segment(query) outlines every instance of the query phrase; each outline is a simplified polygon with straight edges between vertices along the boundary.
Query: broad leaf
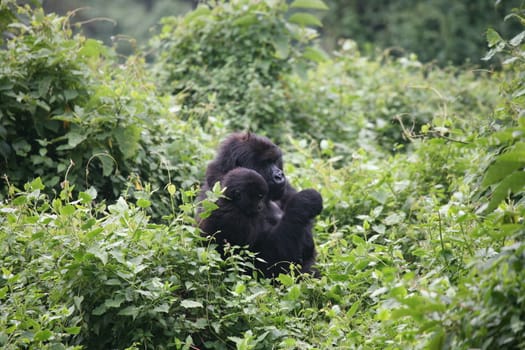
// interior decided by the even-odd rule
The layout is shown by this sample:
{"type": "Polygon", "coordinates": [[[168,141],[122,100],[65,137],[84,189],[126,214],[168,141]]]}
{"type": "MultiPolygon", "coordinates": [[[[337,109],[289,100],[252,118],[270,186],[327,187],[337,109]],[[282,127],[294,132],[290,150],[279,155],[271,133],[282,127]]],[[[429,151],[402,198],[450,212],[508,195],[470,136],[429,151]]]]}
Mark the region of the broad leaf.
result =
{"type": "Polygon", "coordinates": [[[120,128],[116,129],[114,135],[117,141],[119,148],[123,155],[124,159],[128,159],[134,156],[138,150],[139,144],[138,142],[140,138],[140,129],[135,126],[131,125],[125,128],[120,128]]]}
{"type": "Polygon", "coordinates": [[[495,46],[502,41],[502,39],[500,35],[494,29],[490,28],[489,28],[486,35],[489,47],[491,47],[491,48],[495,46]]]}
{"type": "Polygon", "coordinates": [[[321,22],[318,18],[311,14],[307,13],[295,13],[289,18],[289,22],[301,25],[302,26],[315,26],[322,27],[322,23],[321,22]]]}
{"type": "Polygon", "coordinates": [[[485,188],[499,181],[508,175],[517,170],[521,168],[525,167],[525,143],[518,143],[514,148],[507,152],[499,156],[494,163],[490,165],[485,175],[482,183],[482,187],[485,188]]]}
{"type": "Polygon", "coordinates": [[[304,57],[312,61],[319,63],[323,62],[329,59],[329,57],[324,50],[314,47],[310,47],[306,48],[304,53],[303,56],[304,57]]]}
{"type": "Polygon", "coordinates": [[[321,0],[295,0],[290,6],[290,7],[295,8],[303,8],[314,9],[323,10],[327,10],[330,8],[321,0]]]}
{"type": "Polygon", "coordinates": [[[184,308],[188,309],[189,308],[202,308],[203,306],[203,304],[199,302],[191,300],[186,299],[181,302],[181,306],[184,308]]]}
{"type": "Polygon", "coordinates": [[[517,193],[525,189],[525,171],[520,171],[512,174],[504,179],[496,188],[492,194],[492,197],[490,201],[486,210],[489,212],[493,211],[509,194],[513,193],[517,193]]]}

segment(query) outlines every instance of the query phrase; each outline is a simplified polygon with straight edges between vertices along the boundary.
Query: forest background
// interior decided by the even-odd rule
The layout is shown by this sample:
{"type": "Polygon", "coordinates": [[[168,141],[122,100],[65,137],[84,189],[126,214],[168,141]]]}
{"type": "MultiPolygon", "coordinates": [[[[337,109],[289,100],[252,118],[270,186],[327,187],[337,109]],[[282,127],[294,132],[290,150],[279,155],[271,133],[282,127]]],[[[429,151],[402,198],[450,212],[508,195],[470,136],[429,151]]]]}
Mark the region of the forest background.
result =
{"type": "MultiPolygon", "coordinates": [[[[395,1],[247,0],[215,1],[200,4],[170,1],[89,1],[91,9],[68,10],[64,5],[82,7],[86,3],[45,1],[43,6],[18,6],[15,0],[1,0],[0,11],[0,347],[7,349],[394,349],[525,349],[525,14],[522,1],[395,1]],[[206,167],[221,140],[233,130],[249,130],[268,136],[283,149],[286,176],[297,189],[314,188],[323,195],[324,208],[314,227],[321,278],[283,274],[272,282],[243,272],[252,268],[253,254],[245,252],[222,259],[195,227],[195,198],[206,167]]],[[[210,209],[220,192],[216,189],[204,204],[210,209]]]]}
{"type": "MultiPolygon", "coordinates": [[[[519,1],[497,1],[491,0],[469,1],[432,0],[426,1],[381,0],[326,0],[327,10],[316,12],[323,25],[320,29],[322,47],[329,51],[336,48],[341,38],[350,38],[358,43],[361,51],[368,55],[375,55],[379,51],[387,49],[398,55],[416,54],[421,62],[436,62],[441,65],[470,63],[481,64],[485,62],[480,59],[486,47],[485,31],[491,26],[504,36],[519,29],[516,23],[501,20],[515,7],[519,5],[519,1]]],[[[128,53],[134,50],[132,46],[144,44],[151,35],[151,30],[158,26],[160,18],[166,15],[183,15],[195,8],[200,0],[118,0],[109,2],[101,0],[43,0],[43,6],[46,11],[59,13],[64,15],[69,11],[80,9],[73,21],[89,21],[83,25],[83,30],[88,36],[98,38],[108,44],[112,44],[112,40],[117,41],[121,52],[128,53]],[[94,17],[102,20],[91,21],[94,17]]]]}

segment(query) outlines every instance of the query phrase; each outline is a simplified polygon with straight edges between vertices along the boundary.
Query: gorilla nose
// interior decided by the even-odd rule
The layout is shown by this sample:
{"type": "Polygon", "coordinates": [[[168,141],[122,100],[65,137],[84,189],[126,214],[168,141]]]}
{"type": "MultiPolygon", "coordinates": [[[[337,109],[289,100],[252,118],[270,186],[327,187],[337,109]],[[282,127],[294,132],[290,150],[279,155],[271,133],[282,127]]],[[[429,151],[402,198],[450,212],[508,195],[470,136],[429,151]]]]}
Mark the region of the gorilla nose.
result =
{"type": "Polygon", "coordinates": [[[281,172],[278,173],[274,173],[273,176],[273,180],[275,184],[279,185],[285,182],[284,174],[281,172]]]}

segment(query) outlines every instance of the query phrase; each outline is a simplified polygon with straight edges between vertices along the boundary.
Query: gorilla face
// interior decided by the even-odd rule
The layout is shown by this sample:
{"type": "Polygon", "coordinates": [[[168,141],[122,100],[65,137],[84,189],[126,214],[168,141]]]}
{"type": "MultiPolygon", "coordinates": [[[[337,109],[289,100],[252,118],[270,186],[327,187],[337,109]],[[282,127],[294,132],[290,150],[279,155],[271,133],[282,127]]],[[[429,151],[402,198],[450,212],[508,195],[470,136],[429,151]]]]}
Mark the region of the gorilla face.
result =
{"type": "Polygon", "coordinates": [[[287,181],[283,170],[282,153],[278,146],[265,137],[247,133],[236,133],[227,138],[220,148],[216,158],[213,162],[209,164],[207,172],[207,184],[211,187],[216,181],[220,181],[222,177],[231,170],[235,168],[242,167],[254,170],[262,176],[268,185],[269,197],[270,200],[278,200],[282,197],[286,187],[287,181]]]}
{"type": "Polygon", "coordinates": [[[276,200],[282,197],[283,193],[285,189],[286,182],[286,178],[284,173],[282,169],[282,159],[280,155],[271,155],[271,157],[265,157],[264,159],[256,160],[254,166],[249,168],[254,170],[260,174],[265,180],[268,185],[269,191],[269,196],[271,200],[276,200]]]}
{"type": "Polygon", "coordinates": [[[255,171],[245,168],[236,168],[226,174],[222,182],[222,186],[226,188],[225,194],[230,200],[241,212],[250,217],[258,215],[264,209],[264,202],[268,192],[268,186],[264,178],[255,171]]]}

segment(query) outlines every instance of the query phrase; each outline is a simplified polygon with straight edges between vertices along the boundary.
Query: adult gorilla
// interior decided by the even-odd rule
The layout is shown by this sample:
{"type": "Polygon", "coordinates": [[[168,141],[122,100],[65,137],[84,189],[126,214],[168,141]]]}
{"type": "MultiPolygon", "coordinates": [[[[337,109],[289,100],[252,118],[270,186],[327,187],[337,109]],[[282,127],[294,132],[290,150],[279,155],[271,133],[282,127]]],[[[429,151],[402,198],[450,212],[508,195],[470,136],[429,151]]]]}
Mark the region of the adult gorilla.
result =
{"type": "MultiPolygon", "coordinates": [[[[301,265],[301,271],[309,273],[316,272],[312,268],[316,255],[312,232],[313,219],[322,211],[322,197],[317,191],[310,189],[297,192],[288,182],[282,169],[282,151],[267,138],[248,133],[233,133],[222,143],[214,160],[209,164],[206,173],[206,180],[202,187],[200,199],[204,199],[206,192],[218,181],[224,186],[228,184],[223,181],[229,172],[237,168],[245,168],[253,170],[261,176],[267,184],[268,191],[264,198],[261,211],[246,225],[232,215],[222,215],[222,231],[217,242],[220,249],[226,242],[238,244],[237,235],[244,231],[244,245],[248,245],[250,250],[257,253],[265,262],[257,262],[256,267],[262,271],[266,277],[274,277],[280,273],[289,271],[289,263],[301,265]],[[223,227],[236,227],[234,230],[223,227]],[[230,217],[233,222],[227,222],[230,217]]],[[[207,236],[213,236],[217,233],[212,228],[219,219],[216,215],[214,219],[201,221],[200,227],[207,236]]],[[[244,175],[238,174],[228,179],[230,186],[242,181],[244,175]]]]}

